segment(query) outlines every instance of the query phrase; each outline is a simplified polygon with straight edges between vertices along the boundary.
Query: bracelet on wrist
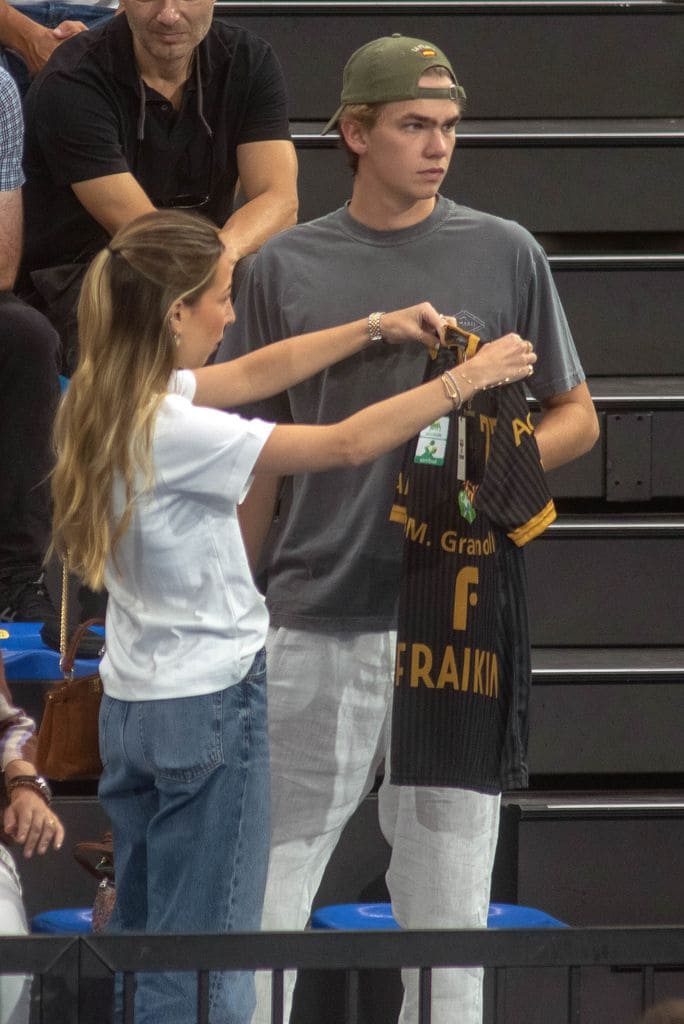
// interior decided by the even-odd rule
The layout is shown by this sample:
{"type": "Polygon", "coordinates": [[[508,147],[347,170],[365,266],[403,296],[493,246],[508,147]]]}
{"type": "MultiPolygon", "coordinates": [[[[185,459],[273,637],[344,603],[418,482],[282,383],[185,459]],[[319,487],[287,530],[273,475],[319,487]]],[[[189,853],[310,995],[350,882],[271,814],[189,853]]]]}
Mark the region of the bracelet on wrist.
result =
{"type": "Polygon", "coordinates": [[[463,403],[461,392],[457,383],[449,371],[447,369],[441,376],[441,380],[444,388],[445,394],[451,401],[453,406],[453,411],[459,410],[463,403]]]}
{"type": "Polygon", "coordinates": [[[49,807],[52,799],[52,793],[47,781],[41,776],[35,775],[18,775],[10,779],[6,779],[6,792],[10,797],[14,790],[18,788],[27,788],[31,789],[39,795],[49,807]]]}
{"type": "Polygon", "coordinates": [[[384,314],[381,310],[368,315],[368,326],[369,342],[386,341],[382,334],[381,327],[381,319],[384,314]]]}

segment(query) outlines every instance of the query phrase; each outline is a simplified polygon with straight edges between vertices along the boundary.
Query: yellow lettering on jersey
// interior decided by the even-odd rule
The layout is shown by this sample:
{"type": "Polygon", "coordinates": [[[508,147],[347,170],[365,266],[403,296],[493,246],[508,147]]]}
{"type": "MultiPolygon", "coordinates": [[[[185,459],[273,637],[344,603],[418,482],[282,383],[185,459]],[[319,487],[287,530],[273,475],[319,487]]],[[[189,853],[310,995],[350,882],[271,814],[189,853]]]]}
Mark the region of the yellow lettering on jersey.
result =
{"type": "MultiPolygon", "coordinates": [[[[495,653],[466,647],[460,651],[450,644],[444,647],[436,680],[433,670],[435,666],[434,653],[427,644],[411,644],[409,655],[408,683],[411,688],[443,689],[450,687],[456,692],[467,693],[470,689],[470,670],[473,665],[472,693],[496,700],[499,696],[499,684],[498,661],[495,653]],[[457,661],[458,655],[463,655],[460,676],[457,661]]],[[[397,654],[395,672],[395,686],[406,685],[406,668],[407,644],[401,641],[397,646],[397,654]]]]}
{"type": "Polygon", "coordinates": [[[459,537],[457,530],[448,530],[441,534],[440,545],[444,552],[481,556],[489,556],[495,553],[496,549],[495,537],[492,531],[488,531],[487,536],[484,540],[463,537],[459,537]]]}
{"type": "Polygon", "coordinates": [[[489,556],[493,554],[496,550],[496,546],[495,539],[493,532],[489,530],[486,539],[484,540],[483,547],[483,553],[485,556],[489,556]]]}
{"type": "Polygon", "coordinates": [[[404,476],[403,472],[399,472],[396,491],[401,495],[406,496],[409,492],[409,479],[404,476]]]}
{"type": "Polygon", "coordinates": [[[528,413],[525,421],[518,418],[514,418],[511,424],[513,431],[516,448],[520,446],[523,434],[531,436],[534,432],[534,427],[532,421],[531,413],[528,413]]]}
{"type": "Polygon", "coordinates": [[[396,650],[395,673],[395,686],[399,686],[404,676],[404,666],[403,661],[406,651],[406,642],[398,642],[396,650]]]}
{"type": "Polygon", "coordinates": [[[440,539],[441,549],[448,553],[455,553],[458,546],[458,535],[456,531],[452,530],[447,530],[442,535],[440,539]]]}
{"type": "Polygon", "coordinates": [[[487,687],[486,695],[497,700],[499,696],[498,663],[497,655],[493,653],[488,658],[487,687]]]}
{"type": "Polygon", "coordinates": [[[428,523],[422,522],[418,526],[414,518],[409,516],[406,521],[405,534],[408,540],[416,542],[422,545],[426,543],[427,537],[427,533],[428,523]]]}
{"type": "Polygon", "coordinates": [[[426,645],[422,644],[413,644],[411,650],[410,687],[417,688],[421,683],[431,689],[435,687],[430,675],[433,660],[431,649],[426,645]]]}
{"type": "Polygon", "coordinates": [[[454,595],[452,629],[462,631],[466,629],[468,606],[475,607],[478,602],[478,595],[473,589],[479,582],[479,570],[473,566],[467,566],[460,570],[456,577],[454,595]]]}
{"type": "Polygon", "coordinates": [[[489,417],[483,414],[480,414],[480,430],[485,436],[485,461],[489,459],[491,438],[496,427],[497,418],[489,417]]]}
{"type": "Polygon", "coordinates": [[[487,652],[483,652],[476,648],[474,653],[475,653],[474,675],[473,684],[473,693],[479,693],[484,695],[483,677],[482,674],[487,652]]]}
{"type": "Polygon", "coordinates": [[[469,689],[470,681],[471,647],[465,647],[464,652],[463,665],[461,677],[461,691],[466,693],[469,689]]]}
{"type": "Polygon", "coordinates": [[[459,681],[454,650],[452,645],[447,645],[445,649],[436,684],[436,689],[442,689],[448,684],[452,686],[454,690],[459,690],[459,681]]]}

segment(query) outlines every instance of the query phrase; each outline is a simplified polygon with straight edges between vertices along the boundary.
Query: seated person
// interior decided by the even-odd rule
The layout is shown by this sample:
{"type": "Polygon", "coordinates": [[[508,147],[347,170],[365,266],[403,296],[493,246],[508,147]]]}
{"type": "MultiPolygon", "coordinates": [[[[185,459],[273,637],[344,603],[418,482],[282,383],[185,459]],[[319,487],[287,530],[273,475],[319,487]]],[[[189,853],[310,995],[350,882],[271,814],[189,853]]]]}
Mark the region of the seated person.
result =
{"type": "Polygon", "coordinates": [[[76,349],[75,306],[86,265],[116,231],[141,214],[160,208],[180,207],[198,209],[218,226],[233,264],[297,218],[296,158],[290,138],[283,73],[269,45],[242,28],[213,19],[213,0],[195,0],[191,5],[151,4],[141,0],[126,0],[123,14],[99,29],[81,34],[61,46],[30,88],[26,102],[26,229],[19,293],[51,319],[63,342],[63,371],[71,373],[76,349]],[[233,211],[238,178],[244,205],[233,211]]]}
{"type": "MultiPolygon", "coordinates": [[[[44,585],[43,562],[50,537],[51,516],[48,477],[52,464],[51,430],[59,394],[57,367],[59,338],[45,317],[18,299],[11,291],[19,262],[22,230],[22,122],[18,90],[8,73],[0,67],[0,276],[0,447],[4,468],[0,497],[0,621],[43,621],[43,638],[50,646],[59,647],[59,625],[56,611],[44,585]]],[[[92,633],[78,652],[83,656],[96,656],[102,641],[92,633]]]]}
{"type": "Polygon", "coordinates": [[[103,0],[102,4],[84,4],[64,2],[58,3],[31,0],[23,4],[10,3],[6,0],[0,0],[0,65],[10,71],[23,95],[29,86],[31,77],[40,71],[55,48],[65,39],[110,17],[116,9],[116,0],[103,0]]]}
{"type": "MultiPolygon", "coordinates": [[[[51,845],[56,851],[62,847],[65,829],[50,807],[50,791],[46,782],[37,775],[32,759],[35,742],[34,722],[12,704],[0,655],[0,763],[4,772],[7,803],[4,809],[0,837],[0,935],[26,935],[28,931],[22,900],[21,886],[13,858],[6,844],[13,841],[23,846],[24,856],[31,857],[34,853],[45,854],[51,845]]],[[[0,1024],[29,1024],[30,976],[0,975],[0,1024]]]]}

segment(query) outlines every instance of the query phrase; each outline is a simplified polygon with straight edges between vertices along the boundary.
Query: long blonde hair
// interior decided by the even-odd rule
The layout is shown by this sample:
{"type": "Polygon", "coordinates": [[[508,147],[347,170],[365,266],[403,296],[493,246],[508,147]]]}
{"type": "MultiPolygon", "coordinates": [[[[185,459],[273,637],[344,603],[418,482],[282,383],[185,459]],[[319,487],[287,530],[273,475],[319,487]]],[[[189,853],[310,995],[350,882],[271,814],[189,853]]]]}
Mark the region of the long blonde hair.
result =
{"type": "Polygon", "coordinates": [[[69,567],[94,589],[102,589],[107,556],[115,556],[116,548],[131,522],[138,472],[149,487],[152,477],[150,446],[154,419],[176,363],[176,344],[170,320],[172,308],[179,301],[192,306],[211,283],[223,248],[216,227],[200,217],[178,211],[160,211],[143,215],[121,229],[91,263],[83,282],[78,310],[80,356],[78,364],[60,407],[55,426],[57,461],[52,478],[53,510],[53,547],[62,558],[68,554],[69,567]],[[114,522],[112,508],[114,480],[118,475],[124,483],[125,501],[123,514],[114,522]]]}

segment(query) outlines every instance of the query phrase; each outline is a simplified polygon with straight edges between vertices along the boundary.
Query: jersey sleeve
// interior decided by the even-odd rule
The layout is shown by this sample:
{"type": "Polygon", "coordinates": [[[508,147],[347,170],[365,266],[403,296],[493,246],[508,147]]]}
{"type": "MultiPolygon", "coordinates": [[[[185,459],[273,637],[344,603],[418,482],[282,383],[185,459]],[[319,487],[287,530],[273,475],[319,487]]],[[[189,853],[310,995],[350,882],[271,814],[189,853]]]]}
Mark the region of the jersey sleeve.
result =
{"type": "Polygon", "coordinates": [[[550,494],[541,462],[531,419],[527,411],[523,385],[513,384],[499,389],[496,424],[483,479],[478,488],[475,500],[476,508],[483,510],[509,537],[520,548],[542,533],[556,518],[555,506],[550,494]]]}

